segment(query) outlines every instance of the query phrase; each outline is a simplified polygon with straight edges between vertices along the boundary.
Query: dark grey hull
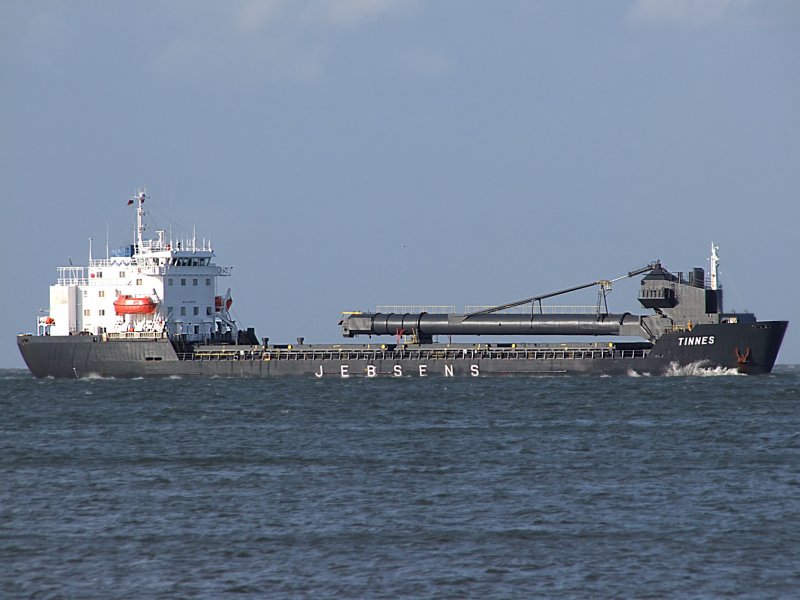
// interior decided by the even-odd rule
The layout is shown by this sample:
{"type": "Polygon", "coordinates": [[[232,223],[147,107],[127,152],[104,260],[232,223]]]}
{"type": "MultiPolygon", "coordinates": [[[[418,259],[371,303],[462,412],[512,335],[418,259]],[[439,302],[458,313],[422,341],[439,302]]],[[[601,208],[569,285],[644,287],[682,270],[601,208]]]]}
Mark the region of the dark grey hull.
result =
{"type": "Polygon", "coordinates": [[[733,369],[750,374],[763,374],[772,371],[788,322],[783,321],[741,324],[699,325],[690,332],[665,334],[653,344],[639,343],[504,344],[403,346],[374,344],[350,344],[288,348],[253,346],[197,346],[179,354],[168,339],[105,340],[99,336],[18,336],[18,347],[31,373],[37,377],[79,378],[98,376],[122,378],[143,377],[217,377],[258,378],[292,376],[297,377],[451,377],[512,376],[666,374],[689,368],[733,369]]]}

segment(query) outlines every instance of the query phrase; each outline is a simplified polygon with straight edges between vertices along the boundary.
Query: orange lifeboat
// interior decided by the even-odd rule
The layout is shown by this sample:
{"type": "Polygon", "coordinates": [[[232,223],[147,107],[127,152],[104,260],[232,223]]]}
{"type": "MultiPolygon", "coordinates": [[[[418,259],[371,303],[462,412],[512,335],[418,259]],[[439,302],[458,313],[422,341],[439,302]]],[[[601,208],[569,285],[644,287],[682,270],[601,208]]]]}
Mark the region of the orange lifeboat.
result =
{"type": "Polygon", "coordinates": [[[141,297],[126,295],[120,295],[114,302],[115,311],[117,315],[142,314],[154,314],[156,309],[156,304],[149,296],[141,297]]]}

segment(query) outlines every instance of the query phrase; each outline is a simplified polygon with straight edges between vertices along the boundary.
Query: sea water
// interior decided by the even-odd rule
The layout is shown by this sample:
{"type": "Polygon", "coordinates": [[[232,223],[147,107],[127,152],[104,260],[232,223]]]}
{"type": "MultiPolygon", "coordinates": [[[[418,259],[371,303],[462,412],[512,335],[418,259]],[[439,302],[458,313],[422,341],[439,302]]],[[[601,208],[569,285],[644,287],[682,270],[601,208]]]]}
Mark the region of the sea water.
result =
{"type": "Polygon", "coordinates": [[[747,377],[725,372],[676,373],[673,377],[607,377],[415,379],[157,380],[35,380],[23,371],[0,371],[0,598],[279,598],[786,597],[800,594],[800,367],[778,367],[771,376],[747,377]]]}

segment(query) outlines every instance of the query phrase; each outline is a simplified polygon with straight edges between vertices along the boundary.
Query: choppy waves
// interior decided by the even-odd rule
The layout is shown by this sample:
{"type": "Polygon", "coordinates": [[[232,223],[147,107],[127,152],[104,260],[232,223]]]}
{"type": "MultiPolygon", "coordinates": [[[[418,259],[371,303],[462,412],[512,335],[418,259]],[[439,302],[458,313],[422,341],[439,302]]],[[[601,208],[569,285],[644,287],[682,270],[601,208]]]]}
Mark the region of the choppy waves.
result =
{"type": "Polygon", "coordinates": [[[675,370],[672,377],[574,377],[534,379],[244,380],[37,380],[13,373],[0,380],[0,469],[1,473],[0,595],[12,597],[222,597],[234,594],[255,598],[454,597],[641,597],[643,589],[653,597],[792,597],[800,585],[794,554],[800,543],[800,500],[797,491],[800,372],[793,370],[768,377],[717,377],[737,374],[698,366],[675,370]]]}
{"type": "Polygon", "coordinates": [[[686,377],[708,377],[731,376],[746,376],[736,368],[712,367],[705,366],[704,361],[688,364],[690,365],[681,366],[674,362],[670,366],[668,370],[664,373],[665,376],[686,377]]]}

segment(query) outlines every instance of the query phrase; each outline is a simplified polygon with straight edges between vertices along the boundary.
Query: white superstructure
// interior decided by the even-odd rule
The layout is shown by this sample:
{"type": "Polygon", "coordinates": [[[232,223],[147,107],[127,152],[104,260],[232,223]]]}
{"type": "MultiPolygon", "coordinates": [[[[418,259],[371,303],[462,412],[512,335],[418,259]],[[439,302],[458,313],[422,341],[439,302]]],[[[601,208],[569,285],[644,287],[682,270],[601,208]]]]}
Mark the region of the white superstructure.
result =
{"type": "Polygon", "coordinates": [[[210,242],[203,240],[199,245],[194,238],[176,242],[166,239],[164,231],[158,230],[156,239],[144,239],[144,222],[146,193],[141,191],[127,204],[137,204],[137,227],[133,244],[114,252],[103,259],[92,258],[90,249],[88,266],[66,266],[58,268],[58,280],[50,289],[50,314],[38,318],[39,334],[72,335],[83,333],[130,337],[168,334],[172,337],[178,336],[189,341],[202,341],[216,334],[237,334],[236,327],[228,312],[230,305],[229,290],[224,299],[217,295],[217,277],[230,275],[231,269],[213,264],[214,254],[210,242]]]}

